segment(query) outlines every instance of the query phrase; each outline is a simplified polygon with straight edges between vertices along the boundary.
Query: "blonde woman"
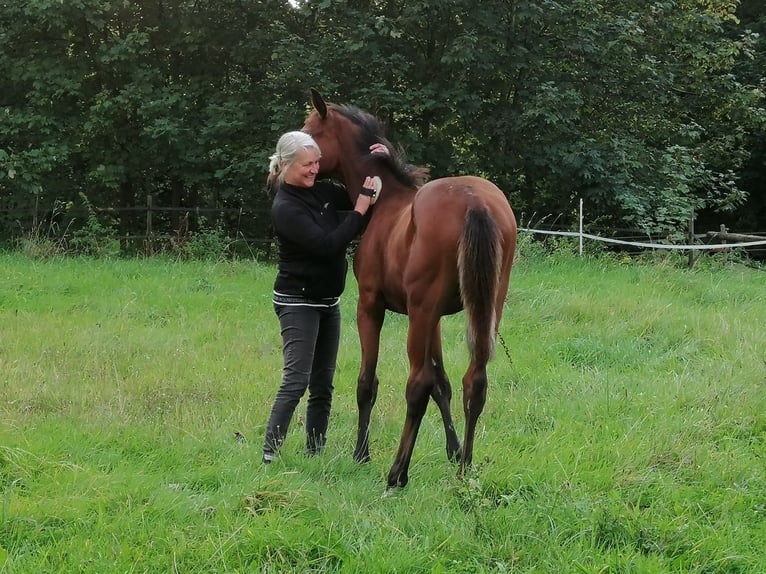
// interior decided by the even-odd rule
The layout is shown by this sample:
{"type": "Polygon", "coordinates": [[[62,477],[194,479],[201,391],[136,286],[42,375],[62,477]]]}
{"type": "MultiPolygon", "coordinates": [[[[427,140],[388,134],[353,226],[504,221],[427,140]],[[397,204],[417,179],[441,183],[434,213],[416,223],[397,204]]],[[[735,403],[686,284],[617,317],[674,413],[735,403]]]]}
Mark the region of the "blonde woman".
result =
{"type": "MultiPolygon", "coordinates": [[[[374,198],[372,177],[365,177],[362,190],[353,206],[342,186],[329,182],[316,182],[321,151],[311,136],[301,131],[291,131],[280,137],[270,163],[270,180],[276,189],[271,213],[278,244],[278,270],[274,285],[273,305],[280,324],[283,346],[283,370],[281,383],[275,397],[267,424],[263,453],[263,463],[274,461],[283,442],[296,407],[308,388],[305,426],[307,455],[320,453],[325,444],[333,392],[333,381],[340,337],[341,321],[339,299],[345,287],[347,268],[346,252],[350,243],[364,228],[367,214],[374,198]],[[352,210],[345,218],[340,218],[340,211],[352,210]]],[[[372,153],[388,153],[387,147],[376,143],[370,149],[372,153]]]]}

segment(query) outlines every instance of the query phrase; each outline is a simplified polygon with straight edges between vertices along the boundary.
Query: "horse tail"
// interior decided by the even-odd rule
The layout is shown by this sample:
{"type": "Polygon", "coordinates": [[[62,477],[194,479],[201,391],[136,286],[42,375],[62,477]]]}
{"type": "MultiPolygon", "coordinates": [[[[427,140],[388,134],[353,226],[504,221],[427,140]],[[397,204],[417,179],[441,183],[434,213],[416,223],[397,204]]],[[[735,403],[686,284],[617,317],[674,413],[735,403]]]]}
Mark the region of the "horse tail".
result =
{"type": "Polygon", "coordinates": [[[467,213],[458,253],[458,268],[461,297],[468,321],[467,332],[468,347],[472,358],[480,364],[487,364],[494,351],[496,332],[496,302],[501,270],[502,248],[500,234],[496,225],[486,208],[470,208],[467,213]]]}

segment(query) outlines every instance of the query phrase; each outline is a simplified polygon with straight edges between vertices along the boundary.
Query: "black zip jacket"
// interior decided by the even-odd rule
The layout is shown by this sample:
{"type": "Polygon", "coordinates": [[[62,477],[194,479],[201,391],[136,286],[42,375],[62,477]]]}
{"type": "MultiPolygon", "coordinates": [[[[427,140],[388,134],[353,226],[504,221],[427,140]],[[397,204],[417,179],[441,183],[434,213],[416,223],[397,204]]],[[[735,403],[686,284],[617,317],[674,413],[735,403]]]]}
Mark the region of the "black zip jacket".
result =
{"type": "Polygon", "coordinates": [[[349,244],[365,227],[365,217],[353,210],[342,220],[339,212],[353,209],[343,187],[327,182],[316,182],[312,188],[303,188],[284,183],[280,184],[272,204],[271,215],[278,242],[278,271],[273,290],[278,293],[301,296],[311,299],[322,299],[340,296],[344,289],[347,271],[346,251],[349,244]]]}

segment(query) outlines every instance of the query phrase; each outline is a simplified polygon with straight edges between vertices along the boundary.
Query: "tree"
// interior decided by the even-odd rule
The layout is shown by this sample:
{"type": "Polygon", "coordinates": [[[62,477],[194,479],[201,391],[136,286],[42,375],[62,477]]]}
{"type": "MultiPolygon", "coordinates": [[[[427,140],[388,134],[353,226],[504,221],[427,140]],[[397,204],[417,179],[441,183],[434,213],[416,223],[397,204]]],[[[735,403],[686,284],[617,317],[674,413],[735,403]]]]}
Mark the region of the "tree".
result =
{"type": "MultiPolygon", "coordinates": [[[[29,0],[0,5],[0,197],[6,206],[69,205],[83,194],[94,206],[126,208],[142,204],[150,193],[160,205],[249,209],[247,234],[268,233],[267,197],[263,192],[267,161],[279,133],[300,127],[307,111],[309,88],[316,87],[333,101],[359,105],[387,122],[390,137],[407,151],[411,161],[429,167],[434,177],[463,173],[483,174],[500,184],[521,216],[553,214],[565,221],[579,196],[604,223],[642,228],[651,233],[684,228],[691,210],[709,212],[741,205],[747,189],[759,186],[764,169],[751,152],[763,148],[763,41],[754,33],[763,28],[763,7],[751,0],[741,3],[739,24],[732,0],[611,1],[499,0],[323,0],[283,1],[195,0],[29,0]]],[[[143,218],[122,210],[121,233],[141,233],[143,218]]],[[[184,226],[177,211],[165,228],[178,231],[184,226]]],[[[7,236],[14,227],[12,217],[0,222],[0,234],[7,236]]],[[[238,219],[220,222],[235,232],[245,230],[238,219]]]]}
{"type": "Polygon", "coordinates": [[[734,21],[734,3],[702,1],[637,3],[624,1],[605,4],[582,0],[560,3],[552,1],[416,2],[342,0],[335,2],[305,2],[301,13],[310,14],[312,26],[303,37],[323,54],[306,76],[347,102],[358,103],[388,120],[390,130],[435,176],[474,172],[494,179],[507,191],[520,211],[565,214],[572,209],[574,197],[585,197],[590,209],[612,225],[627,225],[653,232],[684,228],[692,209],[728,209],[742,202],[745,194],[734,177],[747,156],[745,133],[757,120],[757,109],[763,94],[739,82],[732,72],[754,47],[755,38],[751,33],[727,39],[723,26],[734,21]]]}
{"type": "MultiPolygon", "coordinates": [[[[282,2],[256,2],[243,12],[240,2],[137,2],[78,0],[64,3],[39,0],[3,5],[0,15],[0,70],[3,74],[3,108],[8,121],[0,134],[0,194],[8,205],[29,206],[31,197],[44,209],[60,200],[73,201],[82,193],[98,206],[129,207],[142,204],[149,193],[176,207],[264,205],[261,172],[274,136],[269,130],[269,109],[263,105],[267,95],[259,89],[270,66],[269,29],[260,29],[255,23],[274,21],[284,8],[282,2]]],[[[142,228],[140,218],[122,217],[122,233],[134,233],[142,228]]]]}
{"type": "MultiPolygon", "coordinates": [[[[751,231],[762,230],[766,224],[766,111],[762,104],[753,111],[759,116],[747,133],[747,146],[749,157],[738,174],[738,179],[742,188],[748,190],[747,200],[731,214],[710,213],[702,215],[711,227],[723,223],[738,230],[751,231]]],[[[728,36],[736,40],[744,34],[750,36],[758,34],[753,48],[747,53],[748,57],[738,62],[735,73],[740,82],[754,91],[766,92],[766,77],[763,72],[766,68],[766,4],[757,0],[743,0],[737,11],[738,22],[731,23],[727,28],[728,36]]]]}

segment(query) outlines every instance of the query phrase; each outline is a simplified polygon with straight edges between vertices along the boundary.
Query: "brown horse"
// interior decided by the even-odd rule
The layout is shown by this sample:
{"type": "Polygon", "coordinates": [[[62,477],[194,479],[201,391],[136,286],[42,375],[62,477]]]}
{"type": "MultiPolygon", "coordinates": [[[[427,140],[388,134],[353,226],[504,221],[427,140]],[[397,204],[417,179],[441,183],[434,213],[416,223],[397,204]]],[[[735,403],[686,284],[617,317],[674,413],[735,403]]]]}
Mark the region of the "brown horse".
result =
{"type": "Polygon", "coordinates": [[[427,170],[405,164],[386,139],[380,124],[373,116],[353,107],[326,103],[318,92],[312,90],[312,109],[302,129],[313,136],[321,149],[320,174],[339,178],[346,184],[351,201],[356,199],[366,174],[380,176],[383,186],[355,255],[354,269],[359,291],[357,318],[362,357],[357,389],[359,416],[355,460],[361,463],[370,459],[368,438],[371,412],[376,401],[379,381],[376,374],[381,330],[386,310],[409,315],[407,346],[410,367],[406,390],[407,413],[398,451],[388,477],[388,487],[405,486],[414,445],[430,396],[440,409],[446,435],[447,457],[460,460],[459,475],[471,464],[476,424],[485,404],[487,388],[486,366],[492,355],[508,287],[516,243],[517,227],[514,214],[504,194],[491,181],[471,176],[440,178],[426,183],[427,170]],[[463,404],[466,423],[462,452],[450,413],[451,386],[443,365],[440,318],[466,309],[470,363],[463,379],[463,404]],[[391,152],[389,156],[369,153],[370,144],[385,143],[391,152]]]}

